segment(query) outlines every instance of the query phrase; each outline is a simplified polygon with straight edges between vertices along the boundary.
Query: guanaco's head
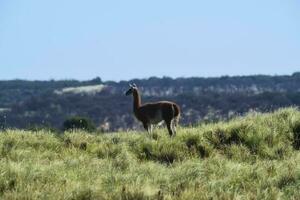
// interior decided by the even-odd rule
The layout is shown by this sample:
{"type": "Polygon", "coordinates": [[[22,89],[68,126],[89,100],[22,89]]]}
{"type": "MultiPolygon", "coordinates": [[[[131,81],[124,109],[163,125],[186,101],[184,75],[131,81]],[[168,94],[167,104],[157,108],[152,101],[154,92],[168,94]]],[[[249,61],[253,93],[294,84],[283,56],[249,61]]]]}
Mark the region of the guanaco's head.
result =
{"type": "Polygon", "coordinates": [[[132,94],[133,92],[137,90],[137,88],[136,84],[131,84],[133,85],[129,84],[129,88],[130,87],[126,92],[125,95],[127,96],[132,94]]]}

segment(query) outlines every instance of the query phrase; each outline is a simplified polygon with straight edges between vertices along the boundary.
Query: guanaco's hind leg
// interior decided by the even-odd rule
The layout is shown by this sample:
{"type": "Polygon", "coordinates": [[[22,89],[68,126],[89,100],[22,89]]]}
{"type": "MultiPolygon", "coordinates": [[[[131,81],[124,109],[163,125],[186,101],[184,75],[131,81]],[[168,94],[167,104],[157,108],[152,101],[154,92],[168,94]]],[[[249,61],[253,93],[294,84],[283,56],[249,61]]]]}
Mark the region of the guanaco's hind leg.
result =
{"type": "Polygon", "coordinates": [[[173,131],[171,127],[171,121],[173,120],[165,120],[165,122],[167,126],[167,127],[170,137],[172,137],[173,133],[173,131]]]}
{"type": "Polygon", "coordinates": [[[149,127],[147,123],[145,122],[143,122],[143,126],[146,131],[149,132],[149,127]]]}
{"type": "Polygon", "coordinates": [[[149,124],[149,129],[151,135],[153,131],[153,125],[151,124],[149,124]]]}
{"type": "Polygon", "coordinates": [[[176,119],[173,119],[171,122],[171,128],[175,137],[176,134],[176,128],[177,124],[176,119]]]}
{"type": "Polygon", "coordinates": [[[143,126],[145,129],[146,131],[147,129],[148,134],[151,134],[152,132],[152,125],[146,122],[143,122],[143,126]]]}

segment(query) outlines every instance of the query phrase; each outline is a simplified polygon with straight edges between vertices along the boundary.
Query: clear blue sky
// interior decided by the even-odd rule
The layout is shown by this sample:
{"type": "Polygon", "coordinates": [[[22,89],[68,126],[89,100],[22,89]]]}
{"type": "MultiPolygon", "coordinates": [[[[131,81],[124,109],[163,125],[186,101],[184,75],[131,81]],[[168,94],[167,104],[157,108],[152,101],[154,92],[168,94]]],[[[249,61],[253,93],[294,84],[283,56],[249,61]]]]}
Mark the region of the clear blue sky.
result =
{"type": "Polygon", "coordinates": [[[296,71],[300,71],[300,5],[299,0],[188,0],[153,0],[149,1],[135,0],[111,0],[107,1],[99,0],[0,0],[0,79],[12,79],[17,78],[34,80],[65,79],[71,78],[85,80],[99,76],[104,80],[127,80],[133,78],[143,78],[153,76],[166,76],[177,77],[264,74],[290,74],[296,71]]]}

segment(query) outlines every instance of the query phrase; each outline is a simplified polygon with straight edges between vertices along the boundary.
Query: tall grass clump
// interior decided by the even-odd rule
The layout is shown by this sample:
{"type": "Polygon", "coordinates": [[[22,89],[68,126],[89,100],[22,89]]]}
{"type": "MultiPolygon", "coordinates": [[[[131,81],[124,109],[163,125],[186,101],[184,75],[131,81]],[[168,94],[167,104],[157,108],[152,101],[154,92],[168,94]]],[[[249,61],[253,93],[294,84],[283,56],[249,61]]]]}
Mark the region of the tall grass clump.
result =
{"type": "Polygon", "coordinates": [[[281,109],[271,114],[250,113],[246,116],[237,118],[229,122],[219,122],[219,123],[207,126],[203,136],[218,150],[226,152],[232,152],[232,146],[241,146],[247,155],[249,154],[269,159],[281,159],[292,154],[293,148],[297,148],[298,142],[298,130],[297,128],[300,120],[299,111],[293,108],[281,109]]]}
{"type": "Polygon", "coordinates": [[[33,131],[11,130],[0,133],[0,199],[131,199],[157,199],[161,200],[180,199],[298,199],[300,195],[300,155],[299,151],[300,119],[300,112],[295,108],[285,108],[272,113],[264,114],[253,112],[242,117],[238,117],[226,122],[218,122],[186,128],[180,126],[176,137],[170,138],[165,129],[156,129],[153,134],[149,135],[145,132],[123,132],[97,135],[78,130],[58,135],[50,131],[45,130],[33,131]]]}

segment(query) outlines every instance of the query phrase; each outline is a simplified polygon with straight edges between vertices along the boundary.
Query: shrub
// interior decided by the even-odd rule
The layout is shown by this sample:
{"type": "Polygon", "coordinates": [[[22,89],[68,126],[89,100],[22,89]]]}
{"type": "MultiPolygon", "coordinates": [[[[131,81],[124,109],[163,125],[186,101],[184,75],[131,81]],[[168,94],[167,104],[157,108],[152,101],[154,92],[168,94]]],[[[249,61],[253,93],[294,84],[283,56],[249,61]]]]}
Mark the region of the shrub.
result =
{"type": "Polygon", "coordinates": [[[65,121],[63,124],[63,130],[66,131],[70,131],[68,130],[74,131],[72,130],[81,129],[90,132],[92,132],[96,130],[95,126],[91,120],[87,118],[83,117],[75,116],[76,117],[72,117],[66,120],[65,121]]]}

